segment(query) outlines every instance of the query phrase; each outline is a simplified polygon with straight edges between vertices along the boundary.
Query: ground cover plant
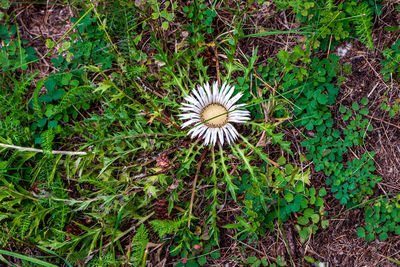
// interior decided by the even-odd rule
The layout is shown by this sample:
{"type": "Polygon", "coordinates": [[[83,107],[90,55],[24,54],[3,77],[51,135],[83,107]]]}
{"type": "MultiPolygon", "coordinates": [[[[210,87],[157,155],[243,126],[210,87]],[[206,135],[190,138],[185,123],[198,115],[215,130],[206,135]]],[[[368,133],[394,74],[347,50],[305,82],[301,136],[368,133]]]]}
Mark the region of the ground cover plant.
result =
{"type": "Polygon", "coordinates": [[[330,1],[204,1],[107,0],[97,1],[58,0],[51,2],[21,2],[6,0],[0,3],[0,263],[12,266],[328,266],[392,266],[399,263],[400,205],[399,173],[400,169],[400,30],[400,4],[394,1],[362,0],[330,1]]]}

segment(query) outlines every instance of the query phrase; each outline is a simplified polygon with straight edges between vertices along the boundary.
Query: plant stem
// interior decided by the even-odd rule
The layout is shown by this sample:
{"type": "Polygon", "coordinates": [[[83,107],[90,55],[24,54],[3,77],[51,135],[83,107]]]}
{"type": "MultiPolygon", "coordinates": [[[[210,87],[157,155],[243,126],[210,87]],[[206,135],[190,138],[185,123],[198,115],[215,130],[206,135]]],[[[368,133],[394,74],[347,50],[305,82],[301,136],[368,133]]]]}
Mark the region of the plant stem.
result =
{"type": "MultiPolygon", "coordinates": [[[[3,147],[15,149],[22,151],[28,151],[33,152],[44,153],[44,150],[40,149],[31,148],[12,145],[0,143],[0,147],[3,147]]],[[[87,152],[77,151],[65,151],[54,150],[50,151],[51,154],[55,154],[70,155],[87,155],[87,152]]]]}
{"type": "Polygon", "coordinates": [[[188,228],[190,228],[191,217],[193,205],[195,189],[198,177],[202,163],[206,155],[207,149],[205,149],[202,155],[197,168],[194,181],[193,182],[192,194],[191,197],[190,206],[188,220],[188,228]]]}

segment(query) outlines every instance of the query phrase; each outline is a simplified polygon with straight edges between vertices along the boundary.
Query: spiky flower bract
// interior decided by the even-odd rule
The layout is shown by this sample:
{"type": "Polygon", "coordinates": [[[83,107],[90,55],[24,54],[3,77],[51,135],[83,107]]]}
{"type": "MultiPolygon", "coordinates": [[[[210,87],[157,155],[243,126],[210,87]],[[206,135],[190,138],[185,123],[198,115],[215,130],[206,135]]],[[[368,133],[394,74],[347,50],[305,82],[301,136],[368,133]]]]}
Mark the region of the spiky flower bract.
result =
{"type": "Polygon", "coordinates": [[[183,128],[193,126],[188,132],[192,138],[200,137],[204,139],[204,145],[211,144],[213,147],[217,141],[222,145],[226,142],[229,144],[235,141],[239,134],[232,123],[244,123],[250,119],[250,112],[242,108],[247,104],[234,104],[241,98],[243,94],[239,93],[233,96],[234,91],[234,87],[226,83],[219,87],[216,81],[210,86],[209,82],[192,90],[191,94],[185,97],[186,103],[182,103],[183,107],[179,108],[184,112],[179,117],[185,121],[182,126],[183,128]]]}

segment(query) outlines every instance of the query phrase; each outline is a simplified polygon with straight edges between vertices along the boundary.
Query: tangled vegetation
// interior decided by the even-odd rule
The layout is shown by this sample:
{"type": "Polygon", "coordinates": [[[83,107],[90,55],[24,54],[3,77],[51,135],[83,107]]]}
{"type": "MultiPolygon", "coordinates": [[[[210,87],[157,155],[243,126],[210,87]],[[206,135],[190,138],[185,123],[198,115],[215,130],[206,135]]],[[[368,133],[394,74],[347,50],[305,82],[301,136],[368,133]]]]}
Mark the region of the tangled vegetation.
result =
{"type": "MultiPolygon", "coordinates": [[[[31,266],[155,266],[159,263],[176,266],[246,265],[251,266],[298,266],[323,264],[332,260],[308,249],[319,234],[324,233],[345,214],[355,211],[361,214],[350,230],[365,244],[377,240],[388,242],[400,234],[400,192],[397,188],[386,190],[387,177],[377,169],[376,153],[370,141],[378,126],[377,109],[399,137],[400,93],[400,52],[399,25],[385,25],[384,31],[391,37],[381,41],[377,33],[379,18],[400,13],[400,4],[377,0],[237,1],[194,1],[119,0],[87,1],[59,0],[54,3],[21,4],[8,0],[0,2],[0,68],[0,262],[11,265],[31,266]],[[204,146],[202,140],[191,140],[179,117],[181,104],[194,87],[213,81],[232,84],[251,114],[251,120],[237,127],[240,139],[231,145],[204,146]],[[352,56],[353,61],[368,54],[378,60],[377,80],[386,86],[383,95],[375,95],[377,90],[364,91],[350,87],[353,97],[349,97],[347,82],[357,69],[346,61],[346,54],[362,50],[364,54],[352,56]],[[26,14],[51,16],[52,12],[65,28],[56,38],[31,34],[26,14]],[[275,250],[265,239],[266,235],[284,248],[275,250]],[[59,18],[67,9],[72,16],[59,18]]],[[[399,263],[399,256],[395,254],[379,255],[379,261],[399,263]]]]}

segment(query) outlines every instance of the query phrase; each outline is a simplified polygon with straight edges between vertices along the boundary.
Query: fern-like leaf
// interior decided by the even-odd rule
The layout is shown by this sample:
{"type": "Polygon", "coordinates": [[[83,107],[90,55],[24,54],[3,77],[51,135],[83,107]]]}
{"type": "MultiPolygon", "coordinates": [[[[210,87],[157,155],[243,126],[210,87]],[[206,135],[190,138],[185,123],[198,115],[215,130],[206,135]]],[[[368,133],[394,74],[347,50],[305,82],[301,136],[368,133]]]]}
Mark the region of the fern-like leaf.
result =
{"type": "Polygon", "coordinates": [[[158,233],[160,238],[162,238],[165,234],[169,234],[175,232],[179,231],[178,230],[181,226],[184,221],[181,220],[169,221],[155,220],[150,222],[154,230],[154,231],[158,233]]]}
{"type": "Polygon", "coordinates": [[[55,135],[54,128],[50,128],[41,134],[42,141],[41,145],[45,153],[49,153],[51,152],[54,139],[55,135]]]}
{"type": "Polygon", "coordinates": [[[142,224],[138,229],[132,241],[132,254],[131,258],[135,267],[139,266],[144,256],[147,244],[149,242],[148,237],[148,232],[144,225],[142,224]]]}
{"type": "Polygon", "coordinates": [[[354,18],[354,22],[356,25],[356,32],[362,42],[367,45],[369,49],[374,49],[373,43],[372,40],[372,28],[373,24],[372,22],[373,18],[371,10],[368,5],[364,4],[362,4],[357,8],[355,9],[354,18]]]}

